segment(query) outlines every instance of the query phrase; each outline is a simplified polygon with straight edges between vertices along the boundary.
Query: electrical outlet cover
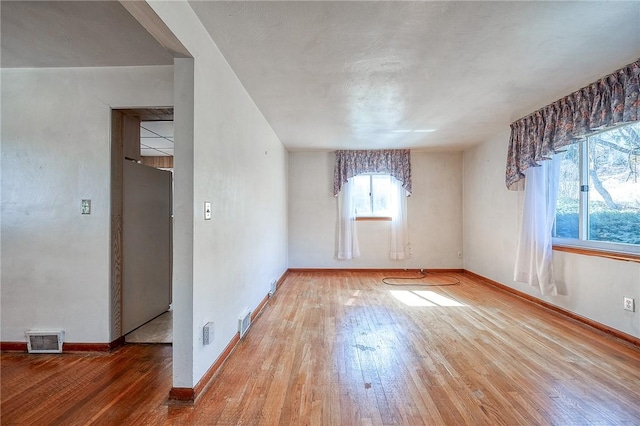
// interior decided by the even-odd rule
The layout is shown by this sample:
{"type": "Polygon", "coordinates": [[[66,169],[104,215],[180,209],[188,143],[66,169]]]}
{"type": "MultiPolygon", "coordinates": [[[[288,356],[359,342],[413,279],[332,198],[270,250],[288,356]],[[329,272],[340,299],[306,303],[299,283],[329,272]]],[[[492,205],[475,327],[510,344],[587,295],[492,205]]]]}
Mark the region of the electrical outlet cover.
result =
{"type": "Polygon", "coordinates": [[[624,306],[623,304],[624,309],[628,311],[635,312],[635,302],[633,298],[624,297],[623,302],[624,300],[624,306]]]}

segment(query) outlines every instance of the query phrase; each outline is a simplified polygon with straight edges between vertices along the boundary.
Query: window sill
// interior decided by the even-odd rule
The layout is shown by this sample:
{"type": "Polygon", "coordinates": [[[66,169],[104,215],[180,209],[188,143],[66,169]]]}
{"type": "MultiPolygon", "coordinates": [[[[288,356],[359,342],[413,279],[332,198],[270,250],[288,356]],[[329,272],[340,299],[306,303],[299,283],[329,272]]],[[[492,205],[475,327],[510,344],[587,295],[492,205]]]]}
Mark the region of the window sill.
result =
{"type": "Polygon", "coordinates": [[[578,247],[562,245],[555,245],[554,243],[553,248],[554,251],[559,251],[583,255],[601,257],[618,260],[635,262],[640,263],[640,255],[636,254],[607,251],[597,249],[582,247],[578,247]]]}
{"type": "Polygon", "coordinates": [[[356,217],[356,221],[391,221],[392,219],[391,217],[375,216],[363,216],[361,217],[356,217]]]}

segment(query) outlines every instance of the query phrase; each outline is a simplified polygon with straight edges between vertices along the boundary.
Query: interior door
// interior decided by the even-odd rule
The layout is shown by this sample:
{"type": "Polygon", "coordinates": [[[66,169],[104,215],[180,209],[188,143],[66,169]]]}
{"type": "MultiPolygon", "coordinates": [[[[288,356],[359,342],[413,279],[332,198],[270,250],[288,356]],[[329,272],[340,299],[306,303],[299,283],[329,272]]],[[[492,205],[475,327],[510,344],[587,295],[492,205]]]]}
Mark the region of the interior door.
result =
{"type": "Polygon", "coordinates": [[[157,169],[130,161],[124,161],[123,180],[123,299],[122,325],[124,335],[168,310],[171,299],[171,269],[172,233],[171,229],[172,201],[172,172],[157,169]]]}

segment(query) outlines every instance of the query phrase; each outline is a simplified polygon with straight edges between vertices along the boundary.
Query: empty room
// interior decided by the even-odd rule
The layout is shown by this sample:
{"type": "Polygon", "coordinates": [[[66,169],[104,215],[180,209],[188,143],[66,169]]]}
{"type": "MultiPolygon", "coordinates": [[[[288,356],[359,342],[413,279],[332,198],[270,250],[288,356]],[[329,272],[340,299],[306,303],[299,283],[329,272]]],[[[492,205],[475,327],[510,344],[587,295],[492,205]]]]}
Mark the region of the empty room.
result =
{"type": "Polygon", "coordinates": [[[546,2],[424,1],[1,1],[0,423],[10,425],[99,424],[344,425],[640,425],[640,1],[546,2]]]}

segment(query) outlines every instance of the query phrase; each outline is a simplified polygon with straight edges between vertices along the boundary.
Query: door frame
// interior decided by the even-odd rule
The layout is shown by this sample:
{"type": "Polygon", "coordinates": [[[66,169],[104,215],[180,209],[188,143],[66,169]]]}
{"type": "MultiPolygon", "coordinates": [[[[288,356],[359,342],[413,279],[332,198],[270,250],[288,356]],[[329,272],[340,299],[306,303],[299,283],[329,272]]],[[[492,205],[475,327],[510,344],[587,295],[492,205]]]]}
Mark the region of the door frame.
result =
{"type": "MultiPolygon", "coordinates": [[[[122,325],[123,297],[123,219],[124,196],[123,163],[125,159],[125,149],[124,145],[127,117],[135,117],[141,121],[173,121],[173,107],[149,107],[145,108],[111,108],[111,141],[110,180],[110,310],[110,344],[112,348],[124,344],[124,337],[122,325]]],[[[173,232],[170,238],[173,239],[173,232]]]]}

